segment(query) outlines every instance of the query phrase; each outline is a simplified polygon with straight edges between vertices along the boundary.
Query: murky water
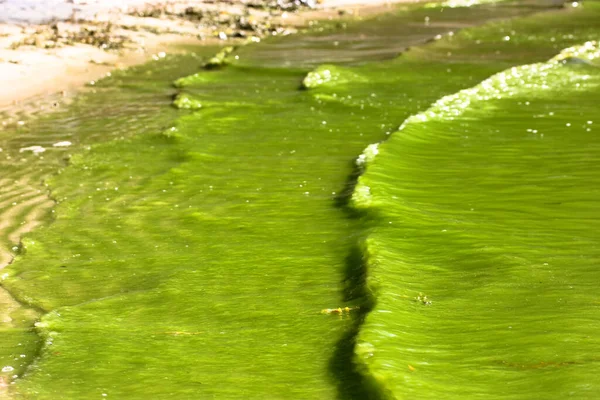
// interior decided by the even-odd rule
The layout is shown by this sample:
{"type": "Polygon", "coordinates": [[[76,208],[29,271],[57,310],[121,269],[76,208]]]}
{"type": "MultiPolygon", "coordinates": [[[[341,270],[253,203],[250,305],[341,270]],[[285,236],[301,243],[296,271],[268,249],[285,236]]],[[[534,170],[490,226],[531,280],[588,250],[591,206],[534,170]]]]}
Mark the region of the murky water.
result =
{"type": "MultiPolygon", "coordinates": [[[[593,288],[595,256],[590,225],[598,211],[588,187],[593,187],[595,150],[592,139],[597,69],[586,62],[516,70],[478,86],[480,82],[515,65],[546,61],[566,47],[596,38],[600,21],[597,5],[472,27],[418,47],[391,61],[382,39],[353,42],[352,36],[383,35],[373,22],[243,48],[231,54],[232,66],[199,72],[203,57],[171,58],[110,77],[66,110],[2,133],[9,182],[44,180],[57,204],[51,215],[53,222],[25,237],[17,260],[5,270],[4,287],[43,314],[35,329],[41,338],[39,354],[7,352],[1,362],[15,370],[14,396],[25,398],[312,398],[431,397],[458,396],[518,398],[524,389],[555,399],[576,391],[578,398],[594,398],[594,359],[582,355],[595,353],[593,288]],[[390,141],[367,154],[368,170],[354,191],[355,159],[367,145],[390,137],[390,141]],[[471,87],[500,88],[500,95],[474,90],[449,98],[427,113],[436,100],[471,87]],[[195,102],[197,110],[178,110],[170,104],[177,93],[195,102]],[[581,289],[572,303],[562,282],[581,289]],[[310,47],[310,58],[299,63],[295,57],[310,47]],[[416,116],[397,133],[398,126],[412,114],[416,116]],[[571,123],[572,131],[556,127],[558,122],[571,123]],[[21,149],[41,145],[43,154],[21,149]],[[538,348],[549,356],[531,357],[538,348]],[[321,311],[342,306],[350,311],[321,311]],[[70,147],[52,146],[69,140],[70,147]],[[357,57],[363,51],[370,64],[357,57]],[[354,192],[354,209],[347,203],[354,192]]],[[[495,18],[531,14],[533,7],[471,9],[405,9],[382,26],[403,26],[430,16],[430,25],[390,47],[397,52],[426,38],[495,18]]],[[[403,27],[389,37],[406,37],[403,27]]]]}

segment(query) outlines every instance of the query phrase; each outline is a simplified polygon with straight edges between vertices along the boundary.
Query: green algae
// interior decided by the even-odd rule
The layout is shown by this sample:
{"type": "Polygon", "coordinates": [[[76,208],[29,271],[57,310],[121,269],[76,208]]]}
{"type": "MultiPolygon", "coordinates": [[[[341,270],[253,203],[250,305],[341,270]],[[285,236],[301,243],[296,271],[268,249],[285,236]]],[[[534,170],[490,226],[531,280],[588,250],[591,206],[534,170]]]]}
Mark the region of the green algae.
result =
{"type": "Polygon", "coordinates": [[[556,400],[571,396],[583,399],[595,399],[600,389],[596,379],[600,343],[592,333],[599,322],[595,284],[598,279],[598,209],[597,189],[600,179],[595,165],[600,156],[600,146],[594,134],[600,83],[600,71],[594,66],[564,64],[564,60],[576,53],[594,59],[599,49],[595,41],[566,50],[549,62],[513,68],[490,78],[473,88],[439,100],[430,109],[406,120],[401,129],[382,145],[360,179],[353,200],[374,217],[367,244],[369,285],[377,303],[360,330],[356,355],[391,398],[495,398],[518,399],[531,396],[556,400]]]}
{"type": "Polygon", "coordinates": [[[228,46],[222,49],[207,61],[204,65],[204,69],[213,69],[220,68],[228,64],[227,57],[234,51],[234,47],[228,46]]]}
{"type": "MultiPolygon", "coordinates": [[[[141,128],[159,130],[169,126],[169,121],[182,114],[169,106],[173,92],[170,82],[177,77],[195,70],[202,62],[202,57],[194,54],[184,56],[168,57],[145,66],[115,73],[111,77],[99,82],[87,93],[79,95],[69,107],[39,118],[24,119],[24,123],[6,127],[0,133],[2,177],[0,181],[2,228],[0,236],[0,255],[12,257],[18,254],[25,255],[30,240],[25,239],[20,243],[22,233],[37,226],[50,224],[54,218],[52,208],[55,204],[48,190],[46,180],[65,166],[72,154],[95,142],[119,139],[142,132],[141,128]],[[32,147],[44,149],[43,153],[36,154],[22,149],[32,147]]],[[[38,353],[41,343],[33,327],[33,321],[39,317],[35,308],[19,305],[7,295],[2,298],[3,312],[10,311],[3,319],[0,329],[1,344],[0,349],[1,375],[5,382],[22,375],[38,353]]],[[[21,300],[33,303],[25,293],[21,300]]],[[[205,52],[214,53],[213,49],[207,48],[205,52]]]]}
{"type": "Polygon", "coordinates": [[[527,3],[495,4],[488,4],[476,7],[463,7],[453,8],[438,4],[426,9],[422,4],[404,4],[389,9],[386,13],[367,19],[361,23],[354,23],[343,19],[335,21],[315,21],[313,28],[308,32],[295,35],[292,41],[285,37],[273,38],[263,42],[258,46],[247,46],[236,49],[234,58],[229,57],[231,63],[239,65],[251,65],[267,67],[300,68],[315,68],[322,64],[351,65],[359,65],[374,61],[389,60],[409,50],[471,26],[478,26],[485,22],[526,15],[548,9],[547,2],[535,0],[527,3]]]}
{"type": "Polygon", "coordinates": [[[181,109],[197,110],[202,108],[202,103],[191,97],[185,93],[180,93],[174,98],[173,105],[178,108],[181,109]]]}
{"type": "MultiPolygon", "coordinates": [[[[78,128],[82,143],[113,141],[76,152],[67,168],[47,182],[57,203],[54,224],[27,237],[22,243],[27,251],[8,270],[4,283],[19,299],[47,311],[36,328],[43,340],[41,355],[15,386],[15,396],[40,399],[101,397],[150,398],[366,398],[380,391],[377,380],[352,366],[354,337],[364,315],[345,317],[321,314],[322,309],[345,305],[369,310],[370,295],[361,288],[360,266],[361,221],[350,218],[343,206],[354,186],[346,179],[356,173],[352,160],[368,144],[381,139],[396,129],[398,123],[444,96],[468,87],[521,60],[540,61],[556,53],[553,46],[578,43],[587,33],[570,29],[589,16],[578,11],[569,16],[557,15],[553,21],[574,36],[554,43],[543,39],[546,17],[499,23],[467,31],[464,35],[478,35],[490,45],[486,48],[457,34],[393,61],[366,65],[350,72],[365,79],[348,79],[302,91],[297,89],[310,71],[302,68],[270,68],[243,61],[222,69],[198,73],[177,81],[178,93],[166,89],[164,79],[153,79],[168,63],[137,83],[134,77],[146,75],[144,69],[99,83],[99,88],[136,89],[129,113],[121,108],[130,100],[110,103],[120,117],[96,110],[105,97],[74,106],[73,113],[84,111],[84,127],[78,128]],[[493,45],[504,45],[504,30],[522,23],[537,31],[535,54],[520,46],[505,48],[500,60],[493,45]],[[168,106],[175,94],[210,106],[191,113],[168,106]],[[455,46],[458,57],[448,56],[446,46],[455,46]]],[[[439,297],[424,289],[425,304],[415,292],[411,305],[435,308],[439,297]]],[[[445,22],[460,24],[461,11],[444,14],[445,22]]],[[[476,23],[476,10],[462,10],[471,24],[476,23]]],[[[373,146],[364,164],[380,158],[373,146]]],[[[506,9],[507,16],[528,12],[506,9]]],[[[370,352],[362,342],[356,351],[370,352]]],[[[371,248],[369,237],[362,248],[371,248]]],[[[482,20],[492,16],[484,10],[482,20]]],[[[341,51],[340,62],[348,60],[341,51]]]]}
{"type": "Polygon", "coordinates": [[[365,81],[365,79],[361,79],[360,75],[357,74],[348,69],[333,65],[322,65],[308,73],[302,81],[302,88],[309,89],[321,86],[326,86],[347,85],[360,82],[361,80],[365,81]]]}

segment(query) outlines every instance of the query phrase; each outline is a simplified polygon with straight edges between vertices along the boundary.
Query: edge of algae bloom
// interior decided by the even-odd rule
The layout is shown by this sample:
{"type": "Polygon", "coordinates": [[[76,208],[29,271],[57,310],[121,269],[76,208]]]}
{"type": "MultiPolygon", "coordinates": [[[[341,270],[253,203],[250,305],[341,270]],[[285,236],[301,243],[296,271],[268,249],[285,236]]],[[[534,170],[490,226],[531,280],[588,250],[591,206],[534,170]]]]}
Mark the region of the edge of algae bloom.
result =
{"type": "MultiPolygon", "coordinates": [[[[588,80],[589,76],[576,70],[568,71],[569,65],[588,65],[596,68],[600,66],[600,46],[598,41],[589,41],[583,44],[566,48],[546,62],[516,66],[491,76],[475,86],[441,98],[424,111],[407,118],[393,135],[401,135],[408,129],[430,121],[451,121],[459,117],[470,107],[493,100],[509,99],[522,91],[531,90],[539,90],[542,98],[545,90],[552,89],[557,90],[566,89],[588,80]],[[553,83],[545,80],[557,71],[570,73],[569,79],[558,83],[552,88],[553,83]]],[[[372,185],[368,171],[370,165],[376,164],[378,155],[386,150],[386,143],[391,136],[383,141],[369,145],[355,160],[360,174],[350,200],[350,207],[365,216],[364,220],[366,237],[360,245],[366,276],[363,289],[367,294],[372,306],[363,310],[363,322],[358,331],[354,352],[354,357],[359,373],[363,374],[363,378],[381,399],[393,399],[402,398],[401,393],[395,393],[392,387],[387,383],[391,372],[380,369],[375,363],[377,348],[364,336],[368,335],[367,329],[383,329],[378,324],[368,326],[371,313],[376,310],[378,298],[382,290],[377,271],[380,266],[377,260],[377,251],[370,233],[381,221],[379,214],[384,206],[372,197],[372,185]]],[[[420,293],[412,300],[428,307],[433,302],[425,295],[420,293]]],[[[412,373],[415,369],[409,363],[407,371],[412,373]]]]}

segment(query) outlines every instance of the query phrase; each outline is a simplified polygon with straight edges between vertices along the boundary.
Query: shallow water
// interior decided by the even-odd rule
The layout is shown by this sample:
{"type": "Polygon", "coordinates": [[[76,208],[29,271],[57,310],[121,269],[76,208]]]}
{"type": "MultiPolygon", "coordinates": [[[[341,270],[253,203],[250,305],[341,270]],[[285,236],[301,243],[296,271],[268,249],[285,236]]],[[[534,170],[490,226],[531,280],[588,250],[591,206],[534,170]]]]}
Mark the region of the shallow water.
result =
{"type": "MultiPolygon", "coordinates": [[[[35,329],[42,339],[40,354],[14,386],[16,397],[43,399],[109,397],[140,398],[365,398],[386,396],[431,398],[431,393],[497,393],[504,385],[481,374],[480,380],[462,380],[473,368],[484,369],[489,365],[457,362],[456,374],[447,359],[465,356],[451,345],[465,340],[455,318],[497,307],[498,298],[480,293],[482,285],[503,271],[476,269],[484,264],[460,261],[477,244],[456,239],[456,253],[437,251],[472,274],[421,276],[400,257],[428,254],[410,244],[452,248],[442,234],[415,239],[414,231],[426,236],[428,226],[404,226],[405,231],[389,230],[387,216],[347,208],[356,175],[354,160],[367,144],[391,137],[363,177],[355,199],[371,184],[370,201],[379,205],[377,187],[403,191],[435,205],[428,215],[441,208],[446,222],[454,222],[462,212],[459,189],[455,202],[439,190],[479,179],[483,171],[470,169],[441,143],[456,126],[475,134],[507,119],[500,115],[503,106],[524,116],[509,120],[511,130],[534,129],[524,105],[487,103],[473,108],[473,116],[429,132],[425,139],[393,133],[404,119],[427,109],[435,100],[475,85],[510,66],[547,60],[564,47],[594,38],[598,31],[598,11],[592,3],[584,10],[534,16],[472,28],[410,51],[397,59],[355,67],[323,65],[308,75],[308,66],[324,59],[282,68],[287,57],[264,56],[285,41],[243,48],[230,57],[234,64],[220,70],[196,72],[201,58],[172,58],[116,75],[97,84],[96,92],[81,97],[65,112],[50,116],[4,133],[2,147],[14,177],[45,178],[56,205],[52,224],[25,237],[17,261],[8,268],[3,284],[19,299],[45,313],[35,329]],[[435,348],[439,359],[429,371],[416,361],[405,361],[407,348],[435,348]],[[412,160],[409,170],[425,171],[443,183],[412,190],[402,179],[422,182],[418,175],[395,170],[412,160]],[[376,307],[360,325],[374,297],[364,289],[363,251],[369,252],[367,279],[380,281],[376,307]],[[472,297],[442,310],[442,287],[459,285],[472,297]],[[178,110],[170,104],[176,93],[202,105],[198,110],[178,110]],[[404,149],[401,138],[418,143],[423,152],[440,156],[432,161],[404,149]],[[320,312],[339,306],[354,308],[344,316],[320,312]],[[432,337],[421,327],[428,322],[443,322],[432,337]],[[409,335],[399,335],[398,320],[413,324],[409,335]],[[48,150],[36,156],[19,149],[36,145],[48,150]],[[359,328],[358,367],[354,363],[354,336],[359,328]],[[69,154],[69,164],[58,175],[48,178],[69,154]],[[443,161],[456,163],[450,168],[430,168],[443,161]],[[74,144],[64,148],[51,145],[66,139],[74,144]],[[476,309],[471,313],[459,313],[466,305],[476,309]],[[429,310],[439,313],[423,319],[429,310]]],[[[451,27],[473,24],[478,13],[470,9],[446,9],[443,20],[451,27]]],[[[356,63],[357,50],[350,45],[337,52],[328,48],[327,62],[356,63]]],[[[530,206],[512,217],[544,223],[554,217],[530,206]]],[[[514,135],[506,146],[513,152],[529,150],[531,137],[514,135]]],[[[421,19],[425,10],[410,9],[399,12],[397,22],[421,19]]],[[[474,141],[476,160],[490,160],[485,140],[474,141]]],[[[384,210],[397,217],[409,218],[402,203],[392,202],[384,210]]],[[[509,281],[498,279],[498,292],[515,303],[509,281]]],[[[495,230],[496,224],[484,216],[472,223],[484,232],[495,230]]],[[[502,241],[492,250],[508,258],[514,247],[502,241]]],[[[542,385],[547,379],[532,375],[522,378],[523,385],[542,385]]],[[[531,9],[501,9],[492,15],[530,13],[531,9]]],[[[473,195],[497,196],[492,189],[511,182],[503,181],[473,195]]],[[[496,333],[495,321],[485,331],[483,347],[496,333]]],[[[557,317],[542,307],[529,315],[557,317]]],[[[508,368],[522,360],[497,357],[508,368]]],[[[309,43],[311,35],[286,40],[309,43]]],[[[492,17],[487,8],[480,11],[482,21],[492,17]]],[[[372,29],[368,21],[350,29],[372,29]]],[[[541,359],[551,367],[563,360],[541,359]]],[[[594,353],[594,341],[588,341],[587,352],[594,353]]],[[[572,123],[588,118],[583,111],[572,123]]],[[[566,107],[565,118],[578,111],[566,107]]],[[[539,234],[531,243],[548,238],[539,234]]],[[[582,383],[591,375],[579,374],[582,383]]]]}

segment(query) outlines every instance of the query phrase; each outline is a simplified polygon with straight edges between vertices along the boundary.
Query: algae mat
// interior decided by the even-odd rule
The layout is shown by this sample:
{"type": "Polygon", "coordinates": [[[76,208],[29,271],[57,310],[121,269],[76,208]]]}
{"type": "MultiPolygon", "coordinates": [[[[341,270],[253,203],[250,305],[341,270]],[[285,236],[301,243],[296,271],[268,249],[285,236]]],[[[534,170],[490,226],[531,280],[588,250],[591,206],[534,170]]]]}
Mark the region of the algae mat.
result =
{"type": "Polygon", "coordinates": [[[353,205],[367,213],[371,229],[363,245],[367,266],[367,286],[376,304],[361,327],[355,352],[366,371],[389,397],[464,399],[497,398],[594,399],[599,397],[600,341],[595,333],[600,325],[600,312],[597,289],[600,276],[599,226],[600,144],[597,133],[600,78],[598,41],[567,49],[548,62],[512,68],[486,80],[475,87],[441,99],[427,111],[409,118],[387,143],[369,146],[360,159],[366,167],[354,193],[353,205]]]}
{"type": "MultiPolygon", "coordinates": [[[[352,188],[353,160],[366,145],[385,138],[402,121],[442,97],[474,85],[511,65],[547,59],[568,45],[592,39],[598,14],[592,6],[563,15],[546,15],[470,29],[411,52],[395,60],[356,67],[322,66],[309,73],[303,69],[259,66],[245,60],[221,70],[198,73],[177,81],[179,99],[186,98],[196,111],[155,110],[156,120],[148,112],[132,138],[116,119],[112,127],[118,139],[74,153],[67,168],[47,182],[57,203],[54,223],[24,238],[21,254],[7,270],[3,284],[19,299],[45,312],[35,328],[44,340],[40,355],[16,383],[14,394],[24,398],[294,398],[365,398],[380,395],[353,369],[352,336],[367,304],[360,282],[361,267],[352,251],[370,220],[354,218],[344,205],[352,188]],[[320,310],[341,305],[356,308],[347,315],[323,315],[320,310]],[[524,31],[521,43],[504,39],[514,29],[524,31]],[[554,41],[547,40],[547,23],[553,23],[558,33],[554,41]]],[[[128,74],[113,77],[100,85],[129,87],[128,74]]],[[[439,14],[441,21],[460,21],[461,9],[448,10],[439,14]]],[[[95,118],[89,132],[101,133],[102,120],[95,118]]],[[[397,18],[413,18],[418,9],[401,12],[397,18]]],[[[368,321],[363,335],[372,331],[368,321]]],[[[432,390],[423,386],[422,397],[432,390]]]]}

